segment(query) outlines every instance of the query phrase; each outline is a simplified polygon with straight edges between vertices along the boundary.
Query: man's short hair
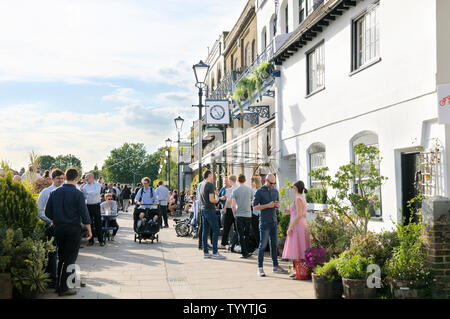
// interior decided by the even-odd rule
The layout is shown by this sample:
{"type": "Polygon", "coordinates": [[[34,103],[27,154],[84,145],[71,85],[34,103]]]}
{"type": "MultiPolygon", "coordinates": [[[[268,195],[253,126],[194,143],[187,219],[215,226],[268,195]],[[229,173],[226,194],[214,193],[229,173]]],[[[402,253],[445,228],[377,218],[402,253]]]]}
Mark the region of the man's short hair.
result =
{"type": "Polygon", "coordinates": [[[158,183],[158,187],[159,186],[163,185],[163,181],[159,181],[158,183]]]}
{"type": "Polygon", "coordinates": [[[244,183],[246,182],[246,178],[244,174],[239,174],[238,179],[239,183],[244,183]]]}
{"type": "Polygon", "coordinates": [[[68,168],[65,174],[68,181],[73,181],[77,179],[79,175],[78,176],[78,172],[77,170],[73,168],[69,168],[69,170],[68,168]]]}
{"type": "Polygon", "coordinates": [[[234,183],[235,183],[237,179],[235,175],[231,175],[227,178],[229,178],[229,180],[233,182],[234,183]]]}
{"type": "Polygon", "coordinates": [[[52,173],[52,179],[55,179],[56,177],[64,175],[64,172],[62,170],[58,169],[54,169],[52,173]]]}
{"type": "Polygon", "coordinates": [[[211,174],[213,173],[209,170],[206,170],[203,175],[204,179],[207,179],[208,178],[210,174],[211,174]]]}

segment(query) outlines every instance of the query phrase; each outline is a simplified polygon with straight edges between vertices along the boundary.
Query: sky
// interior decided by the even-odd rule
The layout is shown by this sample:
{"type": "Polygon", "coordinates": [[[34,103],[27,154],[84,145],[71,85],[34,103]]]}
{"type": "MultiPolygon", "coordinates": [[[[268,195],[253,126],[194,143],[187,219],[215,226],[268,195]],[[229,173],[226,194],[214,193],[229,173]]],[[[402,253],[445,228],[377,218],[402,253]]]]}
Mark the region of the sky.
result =
{"type": "Polygon", "coordinates": [[[206,59],[208,51],[222,31],[231,31],[247,1],[242,0],[3,0],[0,3],[0,96],[0,160],[7,160],[16,171],[28,165],[31,150],[40,155],[73,154],[79,158],[85,171],[93,169],[96,164],[100,167],[113,149],[125,143],[144,143],[148,152],[152,153],[162,146],[167,138],[178,139],[173,120],[179,116],[184,118],[182,137],[189,134],[192,123],[198,116],[198,109],[191,106],[199,102],[192,65],[206,59]]]}

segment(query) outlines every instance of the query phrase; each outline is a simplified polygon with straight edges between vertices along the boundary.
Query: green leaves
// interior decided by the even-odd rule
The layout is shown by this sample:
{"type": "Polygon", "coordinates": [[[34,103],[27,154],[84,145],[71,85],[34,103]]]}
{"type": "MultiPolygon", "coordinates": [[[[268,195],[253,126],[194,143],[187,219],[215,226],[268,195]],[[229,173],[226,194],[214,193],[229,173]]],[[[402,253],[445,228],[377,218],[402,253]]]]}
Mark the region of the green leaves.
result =
{"type": "Polygon", "coordinates": [[[368,277],[367,268],[370,264],[374,264],[375,262],[374,258],[370,257],[366,258],[358,254],[352,255],[347,251],[342,253],[339,258],[336,262],[336,268],[339,274],[342,278],[351,279],[365,279],[368,277]]]}

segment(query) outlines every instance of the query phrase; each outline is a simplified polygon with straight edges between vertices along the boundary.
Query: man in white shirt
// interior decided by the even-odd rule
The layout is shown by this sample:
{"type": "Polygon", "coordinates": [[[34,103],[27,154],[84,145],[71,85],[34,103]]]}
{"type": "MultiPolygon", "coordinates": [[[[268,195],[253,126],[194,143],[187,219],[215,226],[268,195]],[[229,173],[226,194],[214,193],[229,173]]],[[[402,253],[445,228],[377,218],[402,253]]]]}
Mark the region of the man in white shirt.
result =
{"type": "MultiPolygon", "coordinates": [[[[58,169],[52,171],[52,185],[42,190],[39,196],[37,204],[38,206],[39,217],[47,224],[45,230],[49,241],[54,235],[54,227],[53,223],[45,214],[45,209],[51,192],[60,187],[64,182],[65,177],[64,172],[58,169]]],[[[49,253],[48,260],[47,271],[50,275],[52,281],[50,285],[52,287],[56,287],[57,277],[57,253],[55,252],[53,253],[49,253]]],[[[54,238],[54,245],[56,245],[56,241],[54,238]]]]}
{"type": "Polygon", "coordinates": [[[31,183],[32,183],[36,180],[42,177],[39,173],[35,172],[34,174],[33,172],[33,168],[30,164],[28,172],[26,172],[21,176],[21,180],[23,181],[25,180],[31,183]]]}
{"type": "Polygon", "coordinates": [[[234,190],[238,187],[236,184],[237,179],[235,175],[232,175],[228,177],[231,187],[227,189],[225,194],[226,200],[224,207],[225,212],[224,221],[224,226],[221,244],[218,247],[224,249],[228,242],[229,233],[233,225],[235,229],[235,220],[232,209],[232,194],[234,190]]]}
{"type": "MultiPolygon", "coordinates": [[[[101,247],[105,245],[103,238],[100,204],[101,202],[101,184],[94,181],[94,174],[86,174],[86,182],[88,183],[82,185],[80,189],[84,194],[86,199],[88,209],[91,221],[95,226],[95,232],[101,247]]],[[[94,243],[94,237],[93,235],[89,242],[88,246],[92,246],[94,243]]]]}
{"type": "Polygon", "coordinates": [[[169,228],[168,223],[167,208],[168,202],[170,198],[170,193],[168,189],[163,185],[163,181],[159,181],[157,189],[155,191],[156,200],[159,204],[160,216],[161,217],[159,220],[160,226],[162,226],[162,222],[164,219],[164,228],[169,228]]]}

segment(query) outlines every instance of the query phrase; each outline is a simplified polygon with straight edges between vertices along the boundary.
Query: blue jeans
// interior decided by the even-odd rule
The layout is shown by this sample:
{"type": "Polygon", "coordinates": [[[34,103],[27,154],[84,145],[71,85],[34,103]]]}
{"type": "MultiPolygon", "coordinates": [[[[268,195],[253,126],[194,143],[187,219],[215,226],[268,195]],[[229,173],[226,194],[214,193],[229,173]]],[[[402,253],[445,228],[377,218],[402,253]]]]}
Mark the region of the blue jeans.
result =
{"type": "Polygon", "coordinates": [[[218,244],[219,228],[218,219],[215,210],[202,209],[202,234],[203,250],[206,255],[208,251],[207,239],[210,232],[210,226],[213,232],[212,236],[212,240],[213,254],[216,254],[218,251],[218,244]]]}
{"type": "Polygon", "coordinates": [[[266,247],[269,239],[270,239],[270,251],[274,268],[278,266],[277,251],[278,227],[276,223],[261,223],[261,221],[259,225],[260,233],[260,242],[258,250],[258,267],[263,267],[264,253],[266,247]]]}

